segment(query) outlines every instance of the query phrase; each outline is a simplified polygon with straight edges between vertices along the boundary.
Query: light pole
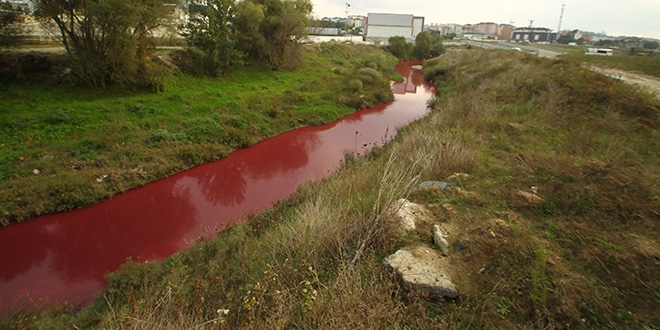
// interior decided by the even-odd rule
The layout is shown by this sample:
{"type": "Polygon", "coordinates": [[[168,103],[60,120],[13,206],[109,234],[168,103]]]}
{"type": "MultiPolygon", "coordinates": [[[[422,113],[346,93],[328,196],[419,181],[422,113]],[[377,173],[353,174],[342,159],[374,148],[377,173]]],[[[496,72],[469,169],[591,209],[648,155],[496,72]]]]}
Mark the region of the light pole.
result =
{"type": "MultiPolygon", "coordinates": [[[[350,26],[350,21],[349,12],[350,4],[346,2],[345,4],[346,6],[346,16],[347,22],[346,20],[347,30],[350,26]]],[[[351,43],[352,41],[352,28],[350,33],[351,37],[351,43]]]]}

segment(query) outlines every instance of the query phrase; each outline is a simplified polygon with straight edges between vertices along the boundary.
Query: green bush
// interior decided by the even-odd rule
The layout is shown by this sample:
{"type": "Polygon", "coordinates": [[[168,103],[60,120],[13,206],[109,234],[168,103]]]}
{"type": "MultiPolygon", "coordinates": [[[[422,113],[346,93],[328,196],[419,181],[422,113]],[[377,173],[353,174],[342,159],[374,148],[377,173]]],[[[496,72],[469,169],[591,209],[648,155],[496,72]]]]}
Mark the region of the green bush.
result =
{"type": "Polygon", "coordinates": [[[348,83],[348,90],[352,92],[359,92],[362,90],[363,86],[363,84],[361,80],[357,79],[351,79],[348,83]]]}
{"type": "Polygon", "coordinates": [[[360,80],[362,83],[366,84],[370,84],[378,81],[382,78],[382,74],[378,71],[372,68],[360,68],[356,74],[356,78],[360,80]]]}

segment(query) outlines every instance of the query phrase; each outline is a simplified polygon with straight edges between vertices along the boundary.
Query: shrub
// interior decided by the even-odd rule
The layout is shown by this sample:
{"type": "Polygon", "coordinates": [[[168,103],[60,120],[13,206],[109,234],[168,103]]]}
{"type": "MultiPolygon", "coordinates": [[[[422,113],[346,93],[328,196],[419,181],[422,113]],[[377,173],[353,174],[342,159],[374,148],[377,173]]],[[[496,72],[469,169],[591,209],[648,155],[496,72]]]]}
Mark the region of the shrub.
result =
{"type": "Polygon", "coordinates": [[[405,59],[409,57],[413,50],[413,44],[406,41],[405,37],[399,36],[394,37],[390,37],[388,40],[388,45],[387,47],[391,54],[400,59],[405,59]]]}
{"type": "Polygon", "coordinates": [[[363,68],[359,69],[356,75],[357,79],[358,79],[363,83],[369,84],[373,83],[382,79],[382,74],[378,71],[372,68],[363,68]]]}
{"type": "Polygon", "coordinates": [[[348,90],[352,92],[358,92],[362,90],[363,86],[363,84],[361,80],[357,79],[351,79],[348,83],[348,90]]]}

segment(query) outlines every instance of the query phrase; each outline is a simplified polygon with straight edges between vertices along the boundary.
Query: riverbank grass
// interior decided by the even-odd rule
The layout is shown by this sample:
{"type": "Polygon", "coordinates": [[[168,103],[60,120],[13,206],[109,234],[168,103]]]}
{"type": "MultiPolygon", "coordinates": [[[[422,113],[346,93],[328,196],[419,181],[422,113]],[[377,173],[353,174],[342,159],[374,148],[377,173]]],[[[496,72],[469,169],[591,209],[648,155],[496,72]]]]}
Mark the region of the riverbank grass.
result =
{"type": "Polygon", "coordinates": [[[660,328],[660,279],[656,276],[660,268],[660,199],[660,147],[657,128],[660,103],[617,80],[598,75],[569,60],[551,60],[520,53],[472,50],[451,52],[425,64],[424,70],[440,90],[430,115],[401,130],[393,142],[360,158],[350,160],[331,177],[302,186],[292,197],[242,223],[222,231],[161,262],[128,265],[108,277],[109,284],[90,307],[76,312],[69,306],[39,314],[17,313],[4,320],[4,328],[20,326],[39,328],[75,327],[140,329],[149,328],[285,328],[456,329],[479,328],[531,329],[660,328]],[[449,234],[450,251],[447,262],[461,298],[457,300],[430,300],[422,294],[405,290],[389,277],[380,261],[401,247],[421,242],[431,244],[431,235],[396,235],[396,226],[384,210],[402,196],[429,208],[449,234]],[[411,187],[426,180],[443,180],[454,173],[463,173],[451,193],[438,190],[413,191],[411,187]]]}
{"type": "Polygon", "coordinates": [[[334,43],[307,46],[304,64],[296,71],[264,71],[247,67],[239,68],[218,79],[202,78],[178,72],[169,78],[164,91],[157,93],[138,93],[119,90],[91,90],[36,82],[4,85],[0,89],[0,191],[0,222],[4,225],[39,215],[62,211],[93,204],[102,199],[194,166],[226,156],[232,151],[297,127],[327,123],[351,113],[356,109],[393,100],[389,83],[395,59],[374,47],[334,43]],[[364,69],[374,70],[376,77],[356,90],[349,90],[346,84],[364,69]]]}

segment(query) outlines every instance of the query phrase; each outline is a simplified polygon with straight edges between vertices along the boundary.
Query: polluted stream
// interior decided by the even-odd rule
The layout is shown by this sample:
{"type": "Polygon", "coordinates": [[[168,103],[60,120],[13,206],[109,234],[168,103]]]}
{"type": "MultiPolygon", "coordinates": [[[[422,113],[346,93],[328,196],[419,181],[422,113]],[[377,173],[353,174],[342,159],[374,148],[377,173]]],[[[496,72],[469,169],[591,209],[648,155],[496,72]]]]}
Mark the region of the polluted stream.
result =
{"type": "Polygon", "coordinates": [[[425,81],[420,71],[411,67],[422,62],[408,61],[396,64],[396,70],[406,81],[392,84],[396,101],[359,111],[327,125],[301,128],[284,133],[246,148],[237,150],[225,158],[193,168],[118,195],[92,206],[56,214],[42,216],[0,229],[0,251],[4,253],[0,270],[0,315],[17,308],[30,308],[68,302],[76,306],[89,304],[106,284],[105,275],[116,270],[129,259],[138,262],[163,259],[186,248],[193,241],[227,225],[245,220],[245,215],[270,208],[278,201],[289,197],[300,184],[329,176],[340,167],[346,152],[364,154],[374,146],[381,146],[395,136],[396,129],[428,114],[427,102],[433,95],[433,85],[425,81]]]}

